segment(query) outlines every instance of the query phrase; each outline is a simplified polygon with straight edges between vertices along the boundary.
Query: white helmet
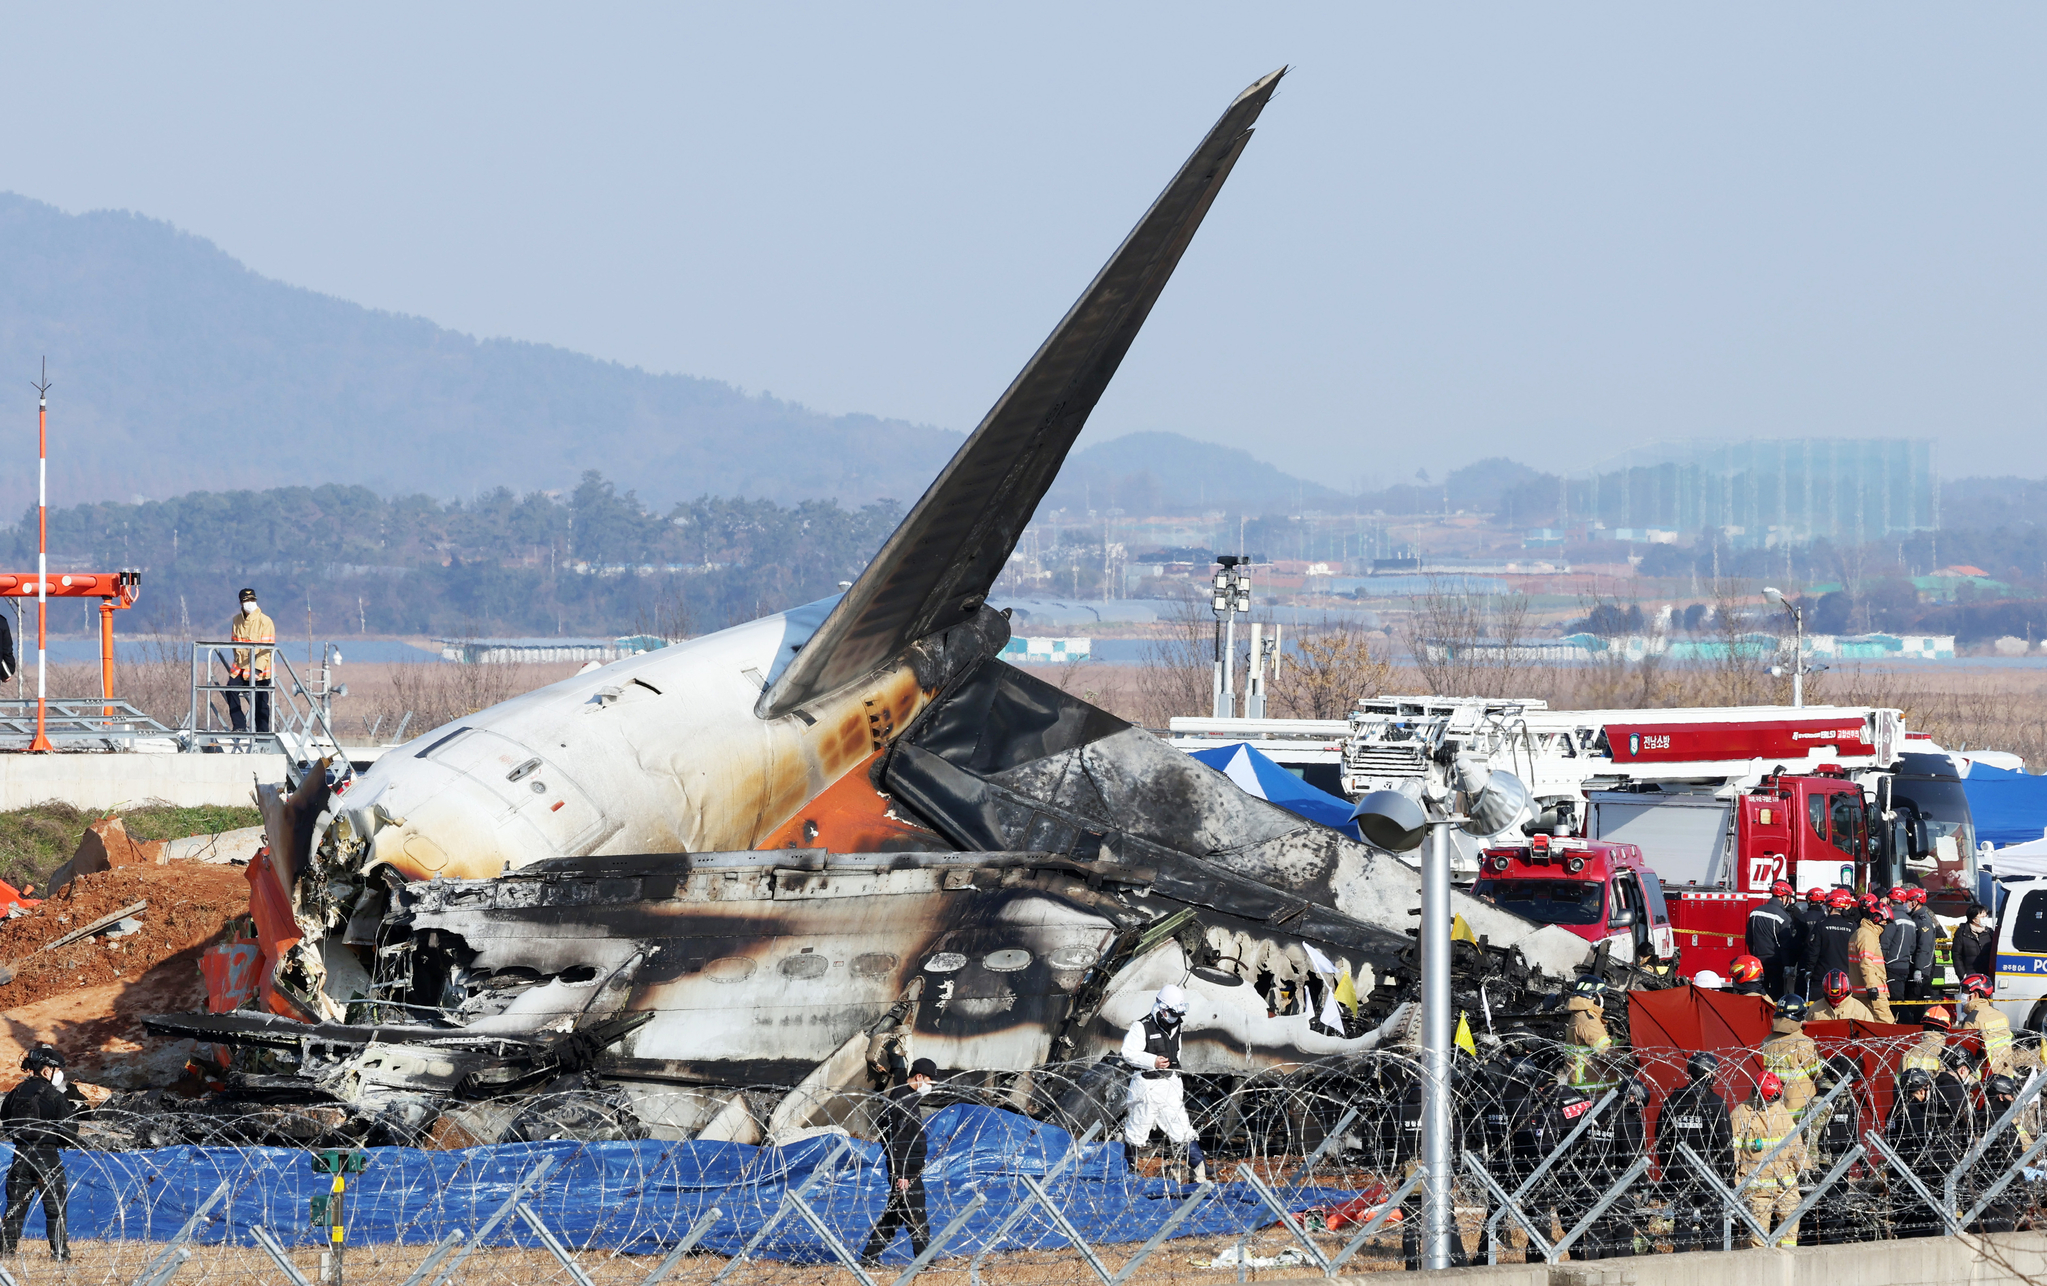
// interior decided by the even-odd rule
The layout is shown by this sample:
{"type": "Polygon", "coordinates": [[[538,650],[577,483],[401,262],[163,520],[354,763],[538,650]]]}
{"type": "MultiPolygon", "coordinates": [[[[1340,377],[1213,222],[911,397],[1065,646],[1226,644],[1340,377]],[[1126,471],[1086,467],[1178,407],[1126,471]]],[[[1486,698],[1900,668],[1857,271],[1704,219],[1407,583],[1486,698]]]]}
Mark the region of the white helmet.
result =
{"type": "Polygon", "coordinates": [[[1725,980],[1712,970],[1701,970],[1691,979],[1694,986],[1707,989],[1720,989],[1725,987],[1725,980]]]}
{"type": "Polygon", "coordinates": [[[1171,1020],[1176,1022],[1183,1018],[1188,1008],[1186,992],[1179,985],[1167,984],[1157,992],[1152,1009],[1153,1016],[1165,1017],[1170,1016],[1171,1020]]]}

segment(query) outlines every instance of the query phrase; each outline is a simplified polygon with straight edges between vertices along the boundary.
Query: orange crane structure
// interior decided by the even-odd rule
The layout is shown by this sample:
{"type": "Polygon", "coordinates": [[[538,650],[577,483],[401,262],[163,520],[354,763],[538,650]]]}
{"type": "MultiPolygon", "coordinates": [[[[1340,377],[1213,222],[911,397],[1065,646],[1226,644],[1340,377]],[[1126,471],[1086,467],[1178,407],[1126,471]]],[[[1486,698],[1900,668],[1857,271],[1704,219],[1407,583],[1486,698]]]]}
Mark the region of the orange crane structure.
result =
{"type": "Polygon", "coordinates": [[[138,598],[141,572],[137,570],[123,570],[115,572],[67,573],[48,574],[0,572],[0,598],[99,598],[100,640],[103,697],[111,699],[115,696],[114,671],[114,612],[134,606],[138,598]]]}

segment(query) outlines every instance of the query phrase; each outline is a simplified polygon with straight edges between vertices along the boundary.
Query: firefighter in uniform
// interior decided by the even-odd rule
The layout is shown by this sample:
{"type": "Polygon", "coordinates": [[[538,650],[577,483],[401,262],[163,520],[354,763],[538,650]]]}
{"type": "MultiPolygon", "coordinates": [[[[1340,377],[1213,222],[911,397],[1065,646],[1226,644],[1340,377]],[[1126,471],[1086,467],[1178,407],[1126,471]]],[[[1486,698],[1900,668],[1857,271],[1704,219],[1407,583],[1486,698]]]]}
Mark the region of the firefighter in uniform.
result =
{"type": "MultiPolygon", "coordinates": [[[[1948,1166],[1945,1124],[1938,1100],[1933,1093],[1933,1076],[1922,1066],[1903,1068],[1898,1077],[1898,1096],[1885,1130],[1886,1142],[1898,1158],[1934,1192],[1939,1192],[1948,1166]]],[[[1933,1236],[1944,1230],[1937,1212],[1928,1208],[1915,1190],[1901,1177],[1892,1174],[1887,1178],[1890,1194],[1890,1215],[1894,1237],[1933,1236]]]]}
{"type": "Polygon", "coordinates": [[[1795,890],[1789,882],[1779,879],[1772,884],[1770,897],[1757,905],[1748,918],[1745,933],[1747,952],[1762,962],[1764,993],[1774,998],[1786,994],[1789,974],[1795,973],[1801,964],[1803,923],[1795,911],[1795,890]]]}
{"type": "Polygon", "coordinates": [[[1941,934],[1939,923],[1927,907],[1927,891],[1921,886],[1913,885],[1906,888],[1911,914],[1918,931],[1913,965],[1914,999],[1925,1000],[1933,998],[1937,948],[1941,934]]]}
{"type": "Polygon", "coordinates": [[[1127,1162],[1134,1168],[1136,1152],[1147,1144],[1154,1126],[1163,1131],[1177,1153],[1183,1154],[1196,1182],[1206,1182],[1205,1159],[1186,1111],[1183,1085],[1179,1074],[1182,1025],[1187,1008],[1187,996],[1180,986],[1169,984],[1158,990],[1150,1013],[1128,1029],[1120,1054],[1132,1071],[1124,1136],[1127,1162]]]}
{"type": "Polygon", "coordinates": [[[1861,922],[1856,928],[1849,952],[1848,972],[1855,991],[1870,1007],[1879,1022],[1889,1023],[1895,1022],[1889,1002],[1888,977],[1882,950],[1881,934],[1889,913],[1883,903],[1872,894],[1867,894],[1861,901],[1861,922]]]}
{"type": "MultiPolygon", "coordinates": [[[[1755,1176],[1748,1193],[1749,1205],[1759,1224],[1772,1229],[1799,1205],[1799,1172],[1809,1164],[1803,1139],[1795,1139],[1778,1154],[1770,1156],[1794,1131],[1797,1126],[1782,1099],[1783,1086],[1776,1074],[1766,1071],[1757,1079],[1755,1095],[1732,1111],[1737,1183],[1755,1176]]],[[[1776,1246],[1787,1247],[1796,1245],[1797,1229],[1794,1225],[1777,1234],[1776,1246]]],[[[1763,1240],[1751,1232],[1750,1245],[1763,1246],[1763,1240]]]]}
{"type": "Polygon", "coordinates": [[[1941,1056],[1946,1044],[1946,1034],[1950,1025],[1949,1011],[1943,1006],[1932,1006],[1922,1016],[1922,1037],[1901,1057],[1900,1072],[1916,1068],[1925,1071],[1930,1078],[1940,1075],[1941,1056]]]}
{"type": "Polygon", "coordinates": [[[1814,1096],[1814,1077],[1822,1065],[1817,1047],[1802,1026],[1808,1006],[1803,997],[1794,994],[1783,997],[1777,1004],[1770,1037],[1761,1045],[1759,1052],[1763,1067],[1778,1078],[1785,1107],[1795,1121],[1802,1119],[1806,1105],[1814,1096]]]}
{"type": "MultiPolygon", "coordinates": [[[[1971,1206],[2006,1174],[2015,1167],[2034,1140],[2018,1120],[1995,1133],[1984,1146],[1963,1190],[1965,1206],[1971,1206]]],[[[2020,1187],[2024,1181],[2022,1177],[2005,1186],[1990,1201],[1969,1230],[1977,1232],[2014,1232],[2025,1203],[2020,1187]]],[[[1994,1074],[1985,1083],[1986,1130],[1996,1125],[2011,1107],[2019,1091],[2019,1084],[2008,1074],[1994,1074]]]]}
{"type": "Polygon", "coordinates": [[[39,1194],[42,1200],[48,1240],[54,1260],[69,1261],[67,1230],[68,1181],[60,1150],[78,1143],[71,1119],[85,1100],[75,1086],[67,1086],[62,1055],[49,1043],[38,1043],[27,1053],[20,1066],[29,1074],[0,1101],[0,1125],[14,1145],[14,1160],[7,1173],[5,1212],[0,1218],[0,1254],[15,1254],[30,1207],[39,1194]]]}
{"type": "Polygon", "coordinates": [[[1884,956],[1888,991],[1893,999],[1904,1000],[1914,998],[1913,962],[1917,952],[1919,929],[1913,917],[1905,887],[1901,885],[1890,888],[1884,909],[1888,917],[1880,932],[1880,945],[1884,956]]]}
{"type": "Polygon", "coordinates": [[[1717,1248],[1722,1203],[1678,1149],[1686,1145],[1725,1182],[1733,1173],[1733,1139],[1730,1111],[1713,1082],[1721,1061],[1715,1054],[1701,1051],[1687,1061],[1688,1084],[1666,1098],[1656,1120],[1656,1151],[1661,1169],[1663,1191],[1672,1221],[1672,1239],[1675,1252],[1717,1248]]]}
{"type": "Polygon", "coordinates": [[[1961,988],[1966,998],[1964,1010],[1968,1018],[1964,1028],[1979,1032],[1983,1043],[1984,1061],[1992,1074],[2010,1076],[2014,1070],[2013,1043],[2009,1021],[1992,1003],[1994,987],[1990,979],[1983,974],[1972,974],[1963,979],[1961,988]]]}
{"type": "Polygon", "coordinates": [[[1858,921],[1855,911],[1854,895],[1844,888],[1829,890],[1826,900],[1827,913],[1814,927],[1807,951],[1807,971],[1820,977],[1834,971],[1848,972],[1850,952],[1858,921]]]}
{"type": "Polygon", "coordinates": [[[1727,989],[1734,994],[1764,996],[1769,997],[1765,980],[1765,967],[1759,958],[1751,954],[1744,954],[1735,958],[1729,965],[1729,977],[1732,985],[1727,989]]]}
{"type": "Polygon", "coordinates": [[[1819,993],[1819,976],[1813,972],[1812,962],[1817,944],[1819,927],[1827,918],[1826,890],[1816,886],[1807,891],[1804,901],[1796,905],[1794,910],[1800,924],[1800,955],[1797,985],[1791,989],[1809,997],[1819,993]]]}
{"type": "Polygon", "coordinates": [[[1848,976],[1843,970],[1833,970],[1824,975],[1820,982],[1824,1003],[1807,1014],[1808,1021],[1837,1021],[1856,1020],[1874,1023],[1875,1017],[1869,1008],[1853,995],[1848,976]]]}
{"type": "MultiPolygon", "coordinates": [[[[1838,1053],[1823,1064],[1817,1087],[1824,1093],[1833,1091],[1843,1079],[1852,1087],[1834,1096],[1821,1115],[1805,1131],[1813,1152],[1812,1161],[1816,1170],[1827,1171],[1860,1141],[1860,1110],[1852,1083],[1861,1080],[1862,1070],[1853,1055],[1838,1053]]],[[[1801,1224],[1800,1245],[1840,1244],[1858,1239],[1858,1218],[1846,1175],[1825,1192],[1801,1224]]]]}
{"type": "Polygon", "coordinates": [[[1566,1009],[1571,1014],[1565,1037],[1566,1080],[1571,1086],[1595,1101],[1616,1083],[1608,1063],[1612,1042],[1604,1023],[1604,1001],[1607,990],[1605,982],[1595,976],[1588,975],[1576,979],[1566,1009]]]}

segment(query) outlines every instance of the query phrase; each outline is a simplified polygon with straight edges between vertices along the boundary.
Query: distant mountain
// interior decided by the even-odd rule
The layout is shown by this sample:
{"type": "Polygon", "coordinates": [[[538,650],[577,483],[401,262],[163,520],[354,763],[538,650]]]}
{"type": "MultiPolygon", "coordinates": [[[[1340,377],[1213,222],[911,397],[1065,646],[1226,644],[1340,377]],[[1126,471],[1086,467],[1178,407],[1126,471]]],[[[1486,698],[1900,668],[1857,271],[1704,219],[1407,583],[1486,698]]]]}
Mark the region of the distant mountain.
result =
{"type": "MultiPolygon", "coordinates": [[[[54,382],[52,500],[59,504],[274,487],[361,484],[387,496],[423,492],[447,499],[507,486],[517,492],[572,489],[583,470],[601,470],[658,507],[707,494],[791,502],[830,498],[856,507],[884,497],[913,503],[963,439],[953,431],[864,415],[830,416],[700,377],[658,375],[542,344],[473,338],[420,319],[375,310],[258,276],[211,243],[159,221],[120,211],[70,215],[24,196],[0,193],[0,387],[16,389],[0,406],[0,514],[15,515],[35,497],[28,455],[26,381],[46,354],[54,382]]],[[[1342,504],[1342,495],[1254,460],[1248,453],[1167,433],[1135,433],[1084,450],[1069,460],[1049,507],[1119,507],[1134,513],[1210,509],[1286,512],[1342,504]]]]}
{"type": "Polygon", "coordinates": [[[0,377],[10,389],[1,425],[0,512],[14,514],[35,495],[22,393],[46,353],[54,382],[52,495],[63,502],[289,484],[360,483],[382,492],[458,495],[503,484],[519,491],[572,488],[583,469],[600,469],[662,504],[707,493],[776,499],[914,500],[962,439],[956,432],[862,415],[829,416],[699,377],[658,375],[540,344],[478,339],[414,318],[374,310],[258,276],[209,242],[161,222],[119,211],[70,215],[26,197],[0,193],[0,377]]]}
{"type": "Polygon", "coordinates": [[[1082,449],[1070,456],[1041,508],[1075,510],[1119,508],[1131,514],[1196,513],[1212,510],[1275,514],[1311,510],[1349,510],[1353,504],[1349,495],[1288,474],[1251,456],[1244,450],[1196,440],[1171,432],[1138,432],[1082,449]]]}

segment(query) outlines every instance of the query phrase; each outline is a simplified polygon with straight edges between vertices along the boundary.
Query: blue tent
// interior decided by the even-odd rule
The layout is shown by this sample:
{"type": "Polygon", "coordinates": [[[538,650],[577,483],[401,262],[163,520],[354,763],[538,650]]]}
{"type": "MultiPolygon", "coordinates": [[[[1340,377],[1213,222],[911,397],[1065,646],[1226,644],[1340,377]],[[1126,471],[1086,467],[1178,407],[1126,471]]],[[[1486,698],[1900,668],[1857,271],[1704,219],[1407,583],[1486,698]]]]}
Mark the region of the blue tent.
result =
{"type": "Polygon", "coordinates": [[[2039,840],[2047,833],[2047,777],[1998,768],[1976,761],[1962,783],[1979,839],[2001,846],[2039,840]]]}
{"type": "Polygon", "coordinates": [[[1353,838],[1362,838],[1352,815],[1354,804],[1310,785],[1278,763],[1242,742],[1209,749],[1190,752],[1193,758],[1223,773],[1248,793],[1278,805],[1305,818],[1340,831],[1353,838]]]}

